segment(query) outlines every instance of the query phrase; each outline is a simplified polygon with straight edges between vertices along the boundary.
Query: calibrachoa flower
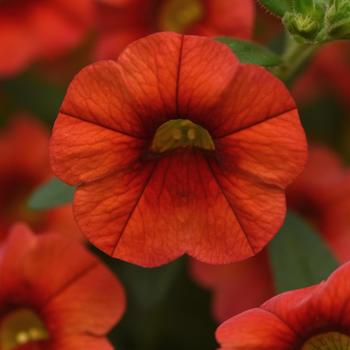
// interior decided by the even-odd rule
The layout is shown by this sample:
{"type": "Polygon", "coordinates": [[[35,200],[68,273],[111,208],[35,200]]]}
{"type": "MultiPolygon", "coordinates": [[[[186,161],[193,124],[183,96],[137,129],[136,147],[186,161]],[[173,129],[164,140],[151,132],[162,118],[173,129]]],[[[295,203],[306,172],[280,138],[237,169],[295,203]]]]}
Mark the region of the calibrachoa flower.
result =
{"type": "Polygon", "coordinates": [[[71,205],[69,205],[45,211],[35,211],[28,208],[27,202],[32,192],[35,188],[49,179],[51,175],[48,156],[48,148],[49,136],[47,130],[36,119],[26,116],[19,116],[12,119],[7,127],[0,132],[0,241],[4,238],[9,228],[14,222],[21,221],[28,223],[35,232],[42,233],[52,230],[56,232],[78,237],[80,236],[76,225],[73,218],[71,205]]]}
{"type": "Polygon", "coordinates": [[[5,76],[17,73],[39,59],[50,59],[65,53],[68,50],[76,46],[87,32],[92,20],[92,2],[89,0],[17,0],[2,0],[0,3],[0,41],[1,45],[0,56],[0,76],[5,76]]]}
{"type": "Polygon", "coordinates": [[[122,286],[115,276],[78,242],[53,233],[39,236],[35,236],[23,225],[17,225],[10,233],[7,240],[0,246],[0,349],[5,350],[34,349],[57,350],[79,350],[84,349],[111,350],[112,348],[105,335],[120,319],[125,307],[125,296],[122,286]]]}
{"type": "Polygon", "coordinates": [[[254,65],[241,64],[227,46],[204,37],[184,36],[173,33],[158,33],[135,42],[127,48],[117,61],[103,61],[85,68],[71,83],[54,127],[51,145],[51,158],[54,173],[69,185],[79,185],[74,200],[75,217],[82,231],[90,241],[109,255],[145,266],[159,265],[186,253],[208,263],[227,263],[253,256],[271,239],[281,226],[285,215],[285,188],[302,169],[306,156],[306,142],[294,102],[283,84],[264,69],[254,65]]]}
{"type": "MultiPolygon", "coordinates": [[[[349,170],[345,169],[337,155],[327,148],[322,146],[314,146],[310,149],[308,162],[304,171],[290,187],[287,192],[288,204],[312,224],[316,227],[329,246],[340,263],[344,263],[350,259],[350,174],[349,170]]],[[[195,280],[203,286],[213,291],[213,312],[217,320],[222,321],[233,315],[259,305],[274,295],[273,279],[269,264],[267,252],[264,251],[254,257],[243,262],[221,266],[214,266],[191,260],[190,265],[191,274],[195,280]]]]}
{"type": "Polygon", "coordinates": [[[228,320],[217,329],[216,336],[223,350],[235,349],[248,350],[327,350],[333,349],[342,350],[349,350],[350,342],[350,309],[350,263],[347,263],[334,272],[327,281],[315,286],[283,293],[271,299],[258,308],[252,309],[228,320]]]}
{"type": "Polygon", "coordinates": [[[96,51],[97,58],[115,58],[130,42],[157,31],[173,31],[181,33],[212,36],[227,35],[247,39],[251,37],[254,24],[254,1],[250,0],[152,0],[96,0],[100,35],[96,51]]]}

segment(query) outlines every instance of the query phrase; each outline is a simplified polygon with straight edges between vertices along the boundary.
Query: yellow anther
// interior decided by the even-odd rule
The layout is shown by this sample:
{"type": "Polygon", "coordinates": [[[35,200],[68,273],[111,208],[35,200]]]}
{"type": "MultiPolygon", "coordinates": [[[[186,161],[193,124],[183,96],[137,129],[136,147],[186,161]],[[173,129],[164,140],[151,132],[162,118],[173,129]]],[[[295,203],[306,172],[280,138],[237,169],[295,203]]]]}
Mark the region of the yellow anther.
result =
{"type": "Polygon", "coordinates": [[[187,134],[187,138],[192,141],[196,139],[196,133],[195,129],[191,128],[192,129],[188,129],[187,134]]]}
{"type": "Polygon", "coordinates": [[[189,120],[183,119],[172,119],[161,125],[157,130],[151,144],[150,150],[155,153],[164,153],[179,148],[185,148],[194,147],[209,151],[216,149],[214,143],[210,135],[207,130],[189,120]]]}
{"type": "Polygon", "coordinates": [[[172,135],[173,139],[177,141],[181,140],[182,136],[182,133],[180,129],[176,129],[176,128],[172,130],[172,135]]]}
{"type": "Polygon", "coordinates": [[[36,313],[30,309],[17,309],[5,315],[0,326],[0,350],[13,350],[20,346],[25,345],[31,342],[40,341],[49,339],[49,335],[44,323],[36,313]]]}
{"type": "Polygon", "coordinates": [[[162,31],[167,31],[184,32],[195,23],[201,20],[204,14],[202,2],[201,0],[163,0],[160,8],[159,15],[159,29],[162,31]]]}
{"type": "Polygon", "coordinates": [[[28,343],[28,342],[30,339],[29,334],[27,332],[23,331],[24,332],[19,332],[16,337],[16,340],[18,344],[23,344],[28,343]]]}

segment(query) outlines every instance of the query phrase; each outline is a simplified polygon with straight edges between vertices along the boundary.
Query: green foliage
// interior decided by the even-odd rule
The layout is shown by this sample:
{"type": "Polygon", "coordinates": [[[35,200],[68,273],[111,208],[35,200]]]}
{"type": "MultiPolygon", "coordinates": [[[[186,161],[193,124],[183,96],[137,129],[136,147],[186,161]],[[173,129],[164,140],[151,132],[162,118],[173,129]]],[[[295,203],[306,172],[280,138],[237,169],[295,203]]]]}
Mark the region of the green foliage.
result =
{"type": "Polygon", "coordinates": [[[256,64],[267,67],[271,67],[279,65],[281,62],[281,58],[276,54],[267,48],[260,45],[252,42],[235,39],[227,37],[217,37],[216,40],[225,44],[232,50],[242,63],[247,63],[256,64]]]}
{"type": "Polygon", "coordinates": [[[311,285],[316,284],[325,279],[336,269],[338,265],[325,243],[321,239],[308,224],[303,221],[298,215],[289,212],[285,223],[281,230],[273,240],[269,247],[269,251],[272,270],[274,274],[275,285],[278,292],[301,288],[311,285]]]}
{"type": "Polygon", "coordinates": [[[215,349],[216,344],[214,336],[217,325],[212,318],[211,311],[210,293],[200,288],[189,278],[186,258],[181,258],[167,265],[157,268],[148,269],[136,266],[111,258],[100,252],[95,248],[90,247],[120,279],[127,292],[127,306],[126,313],[121,321],[110,334],[110,338],[119,350],[133,349],[138,350],[190,350],[197,349],[206,350],[215,349]]]}
{"type": "Polygon", "coordinates": [[[283,17],[286,12],[292,9],[293,0],[258,0],[259,2],[266,10],[279,17],[283,17]]]}
{"type": "Polygon", "coordinates": [[[28,71],[12,79],[2,81],[2,85],[1,87],[6,97],[6,111],[2,111],[2,106],[0,106],[0,112],[6,113],[8,116],[19,111],[25,111],[32,114],[36,117],[38,117],[51,125],[56,117],[59,107],[62,102],[66,89],[65,85],[52,83],[37,75],[33,71],[28,71]]]}
{"type": "Polygon", "coordinates": [[[52,208],[60,206],[67,203],[72,202],[74,193],[74,187],[67,185],[54,177],[49,181],[45,184],[37,189],[31,196],[28,203],[28,206],[33,209],[40,210],[52,208]]]}

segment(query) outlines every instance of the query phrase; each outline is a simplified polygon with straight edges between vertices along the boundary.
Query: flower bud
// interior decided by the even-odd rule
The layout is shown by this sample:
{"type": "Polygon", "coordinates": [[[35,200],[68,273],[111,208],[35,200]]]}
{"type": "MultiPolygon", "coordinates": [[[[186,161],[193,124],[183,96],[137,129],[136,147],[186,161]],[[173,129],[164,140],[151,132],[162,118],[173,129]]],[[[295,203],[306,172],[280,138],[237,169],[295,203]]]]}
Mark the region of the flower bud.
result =
{"type": "Polygon", "coordinates": [[[350,39],[350,0],[334,0],[332,6],[330,6],[328,10],[326,15],[327,31],[328,36],[332,39],[350,39]]]}

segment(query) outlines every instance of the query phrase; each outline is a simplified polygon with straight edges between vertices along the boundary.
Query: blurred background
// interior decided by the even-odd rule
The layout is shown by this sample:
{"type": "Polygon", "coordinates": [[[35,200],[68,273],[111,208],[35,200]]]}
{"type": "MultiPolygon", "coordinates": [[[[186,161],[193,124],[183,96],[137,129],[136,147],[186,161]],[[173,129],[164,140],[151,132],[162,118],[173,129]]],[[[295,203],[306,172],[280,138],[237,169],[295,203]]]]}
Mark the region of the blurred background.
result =
{"type": "MultiPolygon", "coordinates": [[[[240,1],[218,1],[221,5],[213,6],[214,0],[198,1],[181,1],[151,0],[85,0],[77,1],[45,0],[2,0],[0,5],[0,227],[4,233],[13,222],[26,221],[37,233],[53,230],[81,239],[72,217],[70,205],[45,211],[39,211],[29,208],[27,202],[31,194],[51,177],[48,161],[48,137],[67,88],[74,75],[83,67],[100,59],[116,59],[121,50],[131,41],[155,31],[169,30],[214,36],[236,36],[258,42],[269,47],[277,53],[283,50],[286,36],[278,19],[269,14],[253,1],[246,0],[240,1]]],[[[194,282],[193,273],[189,272],[190,259],[182,258],[161,268],[145,269],[109,258],[90,247],[121,279],[127,289],[128,305],[124,318],[109,336],[118,349],[170,350],[216,349],[214,333],[218,322],[223,320],[225,312],[213,312],[213,287],[198,276],[194,282]]],[[[344,41],[325,45],[303,68],[289,86],[297,102],[310,145],[320,145],[345,169],[350,160],[350,44],[344,41]]],[[[350,206],[347,201],[337,213],[337,218],[350,238],[350,206]]],[[[309,222],[314,223],[315,210],[296,205],[292,207],[309,222]]],[[[224,279],[228,283],[239,283],[245,274],[243,269],[239,272],[229,272],[224,279]]],[[[248,302],[247,307],[256,306],[273,292],[268,290],[254,301],[248,302]]],[[[253,274],[244,285],[248,294],[258,277],[253,274]]],[[[331,167],[325,166],[311,176],[326,174],[331,167]]],[[[227,314],[232,313],[229,306],[224,306],[227,314]]],[[[234,291],[229,298],[237,298],[234,291]]]]}

